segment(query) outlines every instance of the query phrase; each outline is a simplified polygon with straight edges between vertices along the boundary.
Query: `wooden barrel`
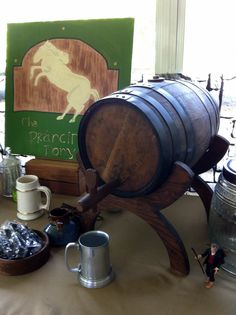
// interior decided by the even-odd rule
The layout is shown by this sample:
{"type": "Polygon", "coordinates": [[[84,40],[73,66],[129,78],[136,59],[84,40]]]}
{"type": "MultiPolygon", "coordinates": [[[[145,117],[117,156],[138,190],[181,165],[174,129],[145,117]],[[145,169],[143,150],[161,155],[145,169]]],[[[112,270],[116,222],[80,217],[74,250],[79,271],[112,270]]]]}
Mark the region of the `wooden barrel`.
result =
{"type": "Polygon", "coordinates": [[[102,181],[106,183],[118,178],[122,183],[115,192],[115,194],[124,197],[140,196],[150,193],[162,183],[168,176],[175,161],[182,161],[192,168],[208,148],[212,137],[217,134],[219,125],[219,112],[218,107],[211,95],[204,89],[188,81],[163,81],[132,85],[96,102],[90,107],[81,120],[78,133],[78,144],[81,158],[86,168],[92,168],[96,169],[102,181]]]}

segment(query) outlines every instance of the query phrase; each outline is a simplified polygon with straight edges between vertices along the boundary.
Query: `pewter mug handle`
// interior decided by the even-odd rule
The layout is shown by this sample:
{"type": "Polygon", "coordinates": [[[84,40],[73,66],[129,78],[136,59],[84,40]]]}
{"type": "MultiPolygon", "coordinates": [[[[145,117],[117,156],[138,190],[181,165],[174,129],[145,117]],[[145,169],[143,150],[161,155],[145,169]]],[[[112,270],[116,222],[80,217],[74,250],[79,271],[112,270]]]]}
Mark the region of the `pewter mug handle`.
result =
{"type": "Polygon", "coordinates": [[[81,271],[81,266],[72,268],[69,264],[68,259],[69,248],[74,247],[76,247],[78,250],[80,247],[79,243],[71,242],[73,243],[69,243],[66,245],[65,252],[65,263],[68,270],[68,271],[73,272],[80,273],[81,271]]]}

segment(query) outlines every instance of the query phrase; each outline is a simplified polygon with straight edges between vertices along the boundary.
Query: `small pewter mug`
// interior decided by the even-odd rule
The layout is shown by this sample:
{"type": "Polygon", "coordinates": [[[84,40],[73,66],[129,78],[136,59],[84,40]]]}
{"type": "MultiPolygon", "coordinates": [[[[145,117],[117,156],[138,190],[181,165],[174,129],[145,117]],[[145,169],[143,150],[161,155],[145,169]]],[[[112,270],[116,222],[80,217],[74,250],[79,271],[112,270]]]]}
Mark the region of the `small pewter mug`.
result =
{"type": "Polygon", "coordinates": [[[90,231],[81,235],[77,243],[70,243],[66,245],[65,252],[65,262],[67,269],[71,272],[77,272],[79,280],[82,286],[89,288],[99,288],[103,287],[112,281],[114,274],[110,263],[109,252],[109,238],[108,234],[102,231],[90,231]],[[68,261],[68,252],[71,247],[75,247],[80,253],[80,257],[81,261],[78,267],[70,268],[68,261]]]}

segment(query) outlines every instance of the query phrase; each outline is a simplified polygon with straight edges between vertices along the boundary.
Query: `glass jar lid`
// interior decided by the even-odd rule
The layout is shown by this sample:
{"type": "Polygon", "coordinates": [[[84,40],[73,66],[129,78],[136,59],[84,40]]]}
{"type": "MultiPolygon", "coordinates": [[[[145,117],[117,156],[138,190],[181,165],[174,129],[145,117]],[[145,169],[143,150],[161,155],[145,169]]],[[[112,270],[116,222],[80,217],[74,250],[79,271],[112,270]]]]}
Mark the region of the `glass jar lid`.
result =
{"type": "Polygon", "coordinates": [[[236,159],[231,159],[229,160],[225,163],[225,164],[223,168],[223,175],[225,179],[234,184],[236,184],[236,159]]]}

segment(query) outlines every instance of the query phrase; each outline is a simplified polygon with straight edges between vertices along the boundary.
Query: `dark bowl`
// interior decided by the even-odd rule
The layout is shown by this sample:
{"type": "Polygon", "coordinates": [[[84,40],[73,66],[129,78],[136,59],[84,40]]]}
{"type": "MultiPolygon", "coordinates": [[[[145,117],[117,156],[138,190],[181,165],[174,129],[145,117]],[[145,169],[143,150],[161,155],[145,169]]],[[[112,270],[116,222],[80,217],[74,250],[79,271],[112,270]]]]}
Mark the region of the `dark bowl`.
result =
{"type": "Polygon", "coordinates": [[[39,268],[46,263],[49,257],[49,239],[46,233],[36,230],[34,230],[43,241],[44,242],[44,246],[42,247],[40,251],[39,251],[33,255],[25,258],[13,260],[0,258],[0,274],[3,275],[11,275],[9,276],[20,275],[25,274],[33,271],[39,268]]]}

